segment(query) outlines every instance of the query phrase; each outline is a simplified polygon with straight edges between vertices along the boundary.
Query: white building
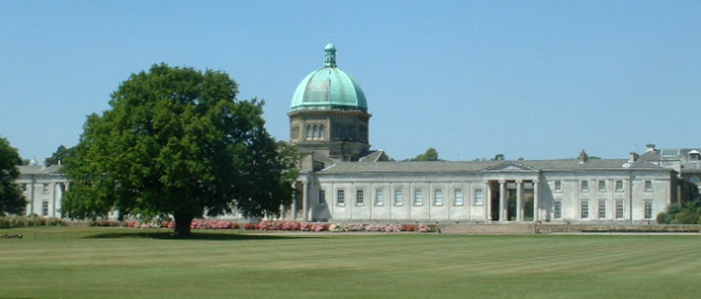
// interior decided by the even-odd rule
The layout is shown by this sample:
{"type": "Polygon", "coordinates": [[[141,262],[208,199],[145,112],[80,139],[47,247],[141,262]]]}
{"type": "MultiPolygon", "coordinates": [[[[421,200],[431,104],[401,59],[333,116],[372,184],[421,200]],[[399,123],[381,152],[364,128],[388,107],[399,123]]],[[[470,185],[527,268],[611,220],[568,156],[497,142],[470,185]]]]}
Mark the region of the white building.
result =
{"type": "Polygon", "coordinates": [[[19,185],[27,201],[25,215],[33,215],[45,217],[52,217],[61,218],[61,202],[68,185],[68,181],[60,172],[61,165],[54,165],[46,167],[32,163],[31,165],[23,166],[17,166],[21,174],[16,181],[19,185]]]}
{"type": "Polygon", "coordinates": [[[336,48],[329,43],[324,50],[326,54],[324,66],[305,77],[294,93],[290,114],[290,142],[297,145],[303,155],[301,163],[302,172],[295,186],[299,195],[284,211],[284,218],[316,221],[401,222],[466,222],[547,221],[567,223],[653,223],[655,216],[675,200],[676,172],[645,161],[639,161],[636,154],[629,159],[591,159],[582,151],[579,159],[565,160],[519,161],[431,162],[390,162],[384,151],[371,151],[369,143],[369,112],[365,95],[358,83],[336,65],[336,48]]]}

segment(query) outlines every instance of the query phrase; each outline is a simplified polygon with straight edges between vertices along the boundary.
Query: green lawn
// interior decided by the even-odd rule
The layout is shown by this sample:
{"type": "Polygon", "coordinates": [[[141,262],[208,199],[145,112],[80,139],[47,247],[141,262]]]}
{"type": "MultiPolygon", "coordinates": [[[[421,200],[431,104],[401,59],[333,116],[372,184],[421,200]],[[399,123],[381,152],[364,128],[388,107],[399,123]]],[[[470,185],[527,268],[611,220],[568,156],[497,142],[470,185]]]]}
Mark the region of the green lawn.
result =
{"type": "Polygon", "coordinates": [[[0,239],[0,298],[303,298],[699,298],[701,291],[701,235],[610,236],[550,235],[528,236],[470,236],[437,234],[317,235],[284,235],[209,234],[194,240],[172,240],[155,230],[100,228],[25,228],[21,229],[0,229],[0,234],[22,232],[24,239],[0,239]]]}

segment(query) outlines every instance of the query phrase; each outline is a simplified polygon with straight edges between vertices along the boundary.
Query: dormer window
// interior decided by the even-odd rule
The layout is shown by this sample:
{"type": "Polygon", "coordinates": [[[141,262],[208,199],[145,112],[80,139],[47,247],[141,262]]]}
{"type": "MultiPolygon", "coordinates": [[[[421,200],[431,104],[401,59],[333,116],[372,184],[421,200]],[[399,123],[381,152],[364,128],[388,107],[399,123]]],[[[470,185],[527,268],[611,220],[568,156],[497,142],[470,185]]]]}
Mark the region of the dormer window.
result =
{"type": "Polygon", "coordinates": [[[700,154],[701,155],[699,151],[695,150],[691,150],[688,154],[689,156],[689,160],[694,161],[696,161],[701,160],[700,154]]]}

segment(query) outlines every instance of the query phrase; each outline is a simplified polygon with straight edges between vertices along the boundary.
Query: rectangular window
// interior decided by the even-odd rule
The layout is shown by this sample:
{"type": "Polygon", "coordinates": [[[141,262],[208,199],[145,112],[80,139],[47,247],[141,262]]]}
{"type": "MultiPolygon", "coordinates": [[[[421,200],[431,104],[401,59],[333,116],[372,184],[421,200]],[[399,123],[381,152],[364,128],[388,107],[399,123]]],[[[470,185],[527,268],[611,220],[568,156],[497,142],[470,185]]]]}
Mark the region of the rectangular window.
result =
{"type": "Polygon", "coordinates": [[[624,206],[623,201],[616,201],[615,214],[615,218],[618,219],[623,219],[624,217],[624,206]]]}
{"type": "Polygon", "coordinates": [[[421,189],[416,189],[414,192],[414,205],[418,206],[423,205],[423,193],[421,189]]]}
{"type": "Polygon", "coordinates": [[[474,194],[475,194],[474,199],[474,204],[477,205],[483,205],[484,203],[483,190],[481,189],[475,189],[474,194]]]}
{"type": "Polygon", "coordinates": [[[554,202],[554,218],[557,219],[561,219],[562,217],[562,202],[556,201],[558,202],[554,202]]]}
{"type": "Polygon", "coordinates": [[[606,217],[606,202],[603,200],[602,200],[598,202],[598,218],[601,219],[605,219],[606,217]]]}
{"type": "Polygon", "coordinates": [[[383,189],[377,189],[375,193],[375,205],[378,206],[383,206],[384,204],[384,194],[383,189]]]}
{"type": "Polygon", "coordinates": [[[49,214],[49,202],[47,201],[43,201],[42,204],[42,216],[48,216],[49,214]]]}
{"type": "Polygon", "coordinates": [[[586,180],[582,180],[580,183],[582,193],[583,192],[588,192],[589,190],[588,185],[588,181],[586,180]]]}
{"type": "Polygon", "coordinates": [[[622,180],[618,180],[616,181],[615,182],[615,191],[618,192],[623,192],[624,188],[623,186],[623,182],[622,180]]]}
{"type": "Polygon", "coordinates": [[[454,192],[454,203],[456,206],[460,206],[464,205],[464,196],[462,190],[463,189],[455,189],[454,192]]]}
{"type": "Polygon", "coordinates": [[[49,185],[48,183],[44,183],[43,186],[42,192],[45,194],[48,194],[49,192],[49,185]]]}
{"type": "Polygon", "coordinates": [[[645,219],[652,219],[652,201],[650,200],[646,200],[644,204],[644,213],[645,219]]]}
{"type": "Polygon", "coordinates": [[[606,190],[606,181],[604,180],[599,180],[598,183],[598,191],[601,192],[605,192],[606,190]]]}
{"type": "Polygon", "coordinates": [[[435,189],[434,192],[434,205],[438,206],[442,206],[443,204],[443,198],[442,189],[435,189]]]}
{"type": "Polygon", "coordinates": [[[652,181],[648,180],[646,180],[644,184],[645,184],[645,190],[646,192],[650,192],[654,190],[653,189],[652,181]]]}
{"type": "Polygon", "coordinates": [[[364,190],[356,190],[356,205],[364,205],[364,190]]]}
{"type": "Polygon", "coordinates": [[[562,182],[559,180],[555,180],[554,183],[554,191],[557,192],[561,192],[562,190],[562,182]]]}
{"type": "Polygon", "coordinates": [[[403,205],[404,202],[403,197],[403,191],[400,189],[394,191],[394,205],[400,206],[403,205]]]}
{"type": "Polygon", "coordinates": [[[586,219],[589,218],[589,202],[587,201],[581,201],[580,206],[580,215],[582,219],[586,219]]]}
{"type": "Polygon", "coordinates": [[[318,191],[318,204],[321,205],[326,205],[326,201],[325,190],[322,189],[318,191]]]}
{"type": "Polygon", "coordinates": [[[345,205],[345,194],[344,190],[337,190],[337,205],[345,205]]]}

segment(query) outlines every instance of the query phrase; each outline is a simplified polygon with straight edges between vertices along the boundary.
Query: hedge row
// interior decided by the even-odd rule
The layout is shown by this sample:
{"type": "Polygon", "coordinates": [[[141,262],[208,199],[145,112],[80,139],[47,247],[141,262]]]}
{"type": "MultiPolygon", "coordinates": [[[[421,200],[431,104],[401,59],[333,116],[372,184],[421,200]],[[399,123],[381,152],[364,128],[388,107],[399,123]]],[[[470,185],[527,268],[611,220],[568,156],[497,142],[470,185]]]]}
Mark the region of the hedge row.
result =
{"type": "Polygon", "coordinates": [[[0,227],[14,227],[37,226],[65,226],[66,222],[59,218],[39,217],[19,216],[13,215],[8,216],[0,217],[0,227]]]}

